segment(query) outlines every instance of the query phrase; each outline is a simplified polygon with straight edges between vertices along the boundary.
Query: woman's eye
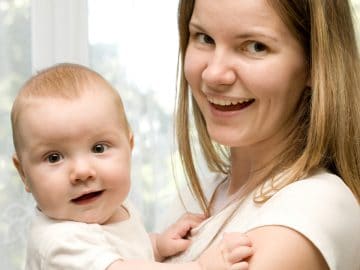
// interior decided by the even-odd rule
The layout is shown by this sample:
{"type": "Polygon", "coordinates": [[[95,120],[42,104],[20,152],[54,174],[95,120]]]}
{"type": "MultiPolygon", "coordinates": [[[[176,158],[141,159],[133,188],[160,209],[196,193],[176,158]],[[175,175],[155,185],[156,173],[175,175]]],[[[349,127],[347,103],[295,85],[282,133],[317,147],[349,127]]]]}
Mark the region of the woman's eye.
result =
{"type": "Polygon", "coordinates": [[[210,44],[214,44],[214,40],[209,36],[203,33],[198,33],[197,35],[197,39],[201,42],[199,43],[210,44]]]}
{"type": "Polygon", "coordinates": [[[102,153],[109,148],[107,147],[109,146],[102,144],[97,144],[93,146],[92,151],[92,152],[97,153],[102,153]]]}
{"type": "Polygon", "coordinates": [[[59,154],[57,153],[53,153],[49,155],[48,154],[47,158],[46,158],[49,163],[55,163],[59,162],[62,158],[63,157],[59,154]]]}
{"type": "Polygon", "coordinates": [[[257,54],[266,52],[268,49],[268,47],[264,44],[260,42],[252,41],[246,45],[246,49],[249,53],[253,54],[257,54]]]}

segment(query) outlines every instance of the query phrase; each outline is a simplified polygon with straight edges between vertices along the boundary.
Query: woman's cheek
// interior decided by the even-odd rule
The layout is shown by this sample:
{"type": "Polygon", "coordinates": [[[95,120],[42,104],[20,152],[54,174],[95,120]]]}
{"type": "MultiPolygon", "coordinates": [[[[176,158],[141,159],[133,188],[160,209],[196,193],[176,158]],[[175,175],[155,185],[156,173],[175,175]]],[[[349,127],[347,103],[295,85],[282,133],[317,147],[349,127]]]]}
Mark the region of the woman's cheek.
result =
{"type": "Polygon", "coordinates": [[[184,73],[185,77],[189,84],[193,84],[196,80],[200,80],[201,78],[201,74],[202,70],[206,67],[206,63],[204,60],[203,54],[200,52],[195,52],[193,48],[189,48],[186,53],[185,55],[184,62],[184,73]]]}

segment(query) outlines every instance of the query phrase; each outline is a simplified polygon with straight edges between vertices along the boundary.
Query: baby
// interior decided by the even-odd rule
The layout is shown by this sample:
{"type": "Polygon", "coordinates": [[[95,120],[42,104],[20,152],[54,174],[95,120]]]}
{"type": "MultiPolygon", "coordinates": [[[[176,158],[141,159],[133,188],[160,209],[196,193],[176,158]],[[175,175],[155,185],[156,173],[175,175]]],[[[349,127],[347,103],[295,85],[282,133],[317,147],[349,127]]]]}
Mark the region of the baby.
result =
{"type": "Polygon", "coordinates": [[[160,263],[163,259],[185,250],[190,245],[190,240],[186,238],[191,229],[197,226],[205,218],[201,215],[187,214],[161,234],[147,234],[135,209],[127,199],[130,187],[131,154],[134,143],[133,135],[128,123],[120,96],[102,76],[86,67],[74,64],[59,64],[43,71],[33,77],[23,86],[14,103],[11,115],[15,152],[13,160],[27,191],[31,192],[37,204],[36,216],[32,224],[28,241],[26,269],[109,269],[175,269],[245,269],[237,267],[241,261],[252,255],[251,245],[246,236],[224,238],[220,246],[209,248],[197,261],[181,264],[160,263]]]}

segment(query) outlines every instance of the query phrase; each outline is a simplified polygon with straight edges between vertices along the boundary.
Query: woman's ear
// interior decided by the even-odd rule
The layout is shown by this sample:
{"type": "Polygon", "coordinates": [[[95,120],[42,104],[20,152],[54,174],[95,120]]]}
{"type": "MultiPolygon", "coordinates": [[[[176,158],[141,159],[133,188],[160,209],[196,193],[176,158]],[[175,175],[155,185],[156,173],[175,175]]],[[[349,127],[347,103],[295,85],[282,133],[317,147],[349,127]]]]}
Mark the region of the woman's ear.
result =
{"type": "Polygon", "coordinates": [[[23,183],[24,183],[25,189],[27,192],[31,192],[31,190],[28,183],[23,170],[21,162],[17,154],[14,154],[12,158],[13,163],[19,174],[23,183]]]}

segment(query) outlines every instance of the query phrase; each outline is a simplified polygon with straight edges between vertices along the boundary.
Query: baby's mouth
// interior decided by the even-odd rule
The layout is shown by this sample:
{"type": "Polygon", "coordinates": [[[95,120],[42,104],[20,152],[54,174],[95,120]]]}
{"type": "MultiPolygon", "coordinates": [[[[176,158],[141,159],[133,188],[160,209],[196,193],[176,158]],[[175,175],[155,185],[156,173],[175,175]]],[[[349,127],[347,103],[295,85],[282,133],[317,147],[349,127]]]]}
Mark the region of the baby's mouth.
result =
{"type": "Polygon", "coordinates": [[[99,190],[101,191],[97,191],[84,194],[71,200],[71,202],[78,204],[84,203],[92,201],[100,196],[105,191],[103,190],[99,190]]]}

